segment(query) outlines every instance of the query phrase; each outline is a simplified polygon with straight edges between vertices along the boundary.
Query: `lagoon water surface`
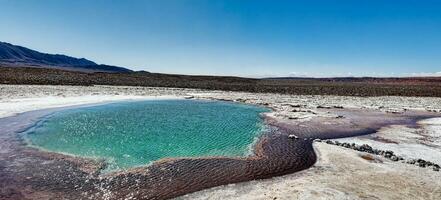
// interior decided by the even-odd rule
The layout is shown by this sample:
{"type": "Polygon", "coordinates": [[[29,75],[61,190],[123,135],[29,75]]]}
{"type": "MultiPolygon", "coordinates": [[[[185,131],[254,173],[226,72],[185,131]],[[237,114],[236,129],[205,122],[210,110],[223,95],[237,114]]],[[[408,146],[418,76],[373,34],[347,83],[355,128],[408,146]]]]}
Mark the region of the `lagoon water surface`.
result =
{"type": "Polygon", "coordinates": [[[252,144],[263,130],[264,126],[260,114],[269,110],[265,108],[241,104],[216,101],[184,100],[151,100],[149,101],[121,102],[88,107],[69,109],[57,112],[47,117],[25,133],[25,137],[31,145],[47,150],[57,152],[92,158],[105,159],[108,164],[106,171],[113,171],[148,164],[161,158],[180,157],[221,156],[244,156],[248,154],[252,144]]]}

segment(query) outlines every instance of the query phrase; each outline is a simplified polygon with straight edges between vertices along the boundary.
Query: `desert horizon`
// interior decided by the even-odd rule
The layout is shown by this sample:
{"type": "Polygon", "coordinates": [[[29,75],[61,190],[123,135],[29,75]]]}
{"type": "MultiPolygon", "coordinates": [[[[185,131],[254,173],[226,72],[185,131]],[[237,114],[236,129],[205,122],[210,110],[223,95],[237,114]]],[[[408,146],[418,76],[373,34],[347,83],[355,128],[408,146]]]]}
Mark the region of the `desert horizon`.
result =
{"type": "Polygon", "coordinates": [[[0,0],[2,6],[0,40],[0,200],[71,199],[117,200],[121,199],[246,200],[312,199],[323,200],[372,199],[441,200],[441,30],[441,4],[436,1],[330,1],[206,0],[155,0],[111,1],[26,0],[20,1],[0,0]]]}

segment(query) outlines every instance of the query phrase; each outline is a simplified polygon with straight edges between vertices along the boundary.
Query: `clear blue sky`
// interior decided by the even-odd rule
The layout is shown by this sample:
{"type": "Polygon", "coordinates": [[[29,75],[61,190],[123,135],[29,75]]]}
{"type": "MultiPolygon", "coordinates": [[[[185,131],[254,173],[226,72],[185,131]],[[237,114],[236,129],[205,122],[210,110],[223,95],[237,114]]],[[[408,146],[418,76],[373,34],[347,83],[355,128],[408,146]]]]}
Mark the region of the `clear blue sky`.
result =
{"type": "Polygon", "coordinates": [[[414,73],[432,73],[441,72],[441,1],[417,0],[369,0],[283,1],[233,0],[229,1],[207,0],[110,1],[100,0],[0,0],[0,40],[50,53],[58,53],[87,58],[100,63],[123,66],[137,70],[170,73],[254,76],[393,76],[410,75],[414,73]]]}

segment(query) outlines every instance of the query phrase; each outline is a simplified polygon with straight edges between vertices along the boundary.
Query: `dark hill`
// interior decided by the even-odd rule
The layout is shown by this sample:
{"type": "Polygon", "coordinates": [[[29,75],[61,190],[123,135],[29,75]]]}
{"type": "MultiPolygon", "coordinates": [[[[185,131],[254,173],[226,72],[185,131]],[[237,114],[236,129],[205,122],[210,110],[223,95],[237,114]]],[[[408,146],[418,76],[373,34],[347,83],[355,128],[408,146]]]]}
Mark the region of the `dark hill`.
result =
{"type": "Polygon", "coordinates": [[[17,66],[23,66],[43,68],[52,68],[69,70],[73,71],[94,72],[129,72],[132,71],[125,68],[105,65],[99,65],[92,61],[88,60],[84,58],[76,58],[64,55],[43,53],[20,46],[10,44],[4,42],[0,42],[0,63],[4,65],[12,67],[17,66]]]}

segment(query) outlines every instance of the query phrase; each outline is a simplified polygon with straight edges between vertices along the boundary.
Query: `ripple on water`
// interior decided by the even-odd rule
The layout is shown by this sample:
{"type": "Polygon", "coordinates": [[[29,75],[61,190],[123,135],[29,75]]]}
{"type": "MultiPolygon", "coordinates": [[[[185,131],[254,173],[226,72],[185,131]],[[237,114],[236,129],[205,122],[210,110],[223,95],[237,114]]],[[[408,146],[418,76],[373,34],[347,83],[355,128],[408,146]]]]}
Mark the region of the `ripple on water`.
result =
{"type": "Polygon", "coordinates": [[[42,121],[38,125],[26,132],[25,138],[33,145],[47,150],[86,157],[105,159],[108,163],[107,171],[119,170],[147,164],[165,157],[227,156],[244,156],[249,154],[250,146],[258,135],[262,132],[264,126],[259,114],[268,110],[264,108],[254,106],[215,101],[181,100],[153,100],[147,101],[127,102],[64,110],[53,114],[42,121]]]}

